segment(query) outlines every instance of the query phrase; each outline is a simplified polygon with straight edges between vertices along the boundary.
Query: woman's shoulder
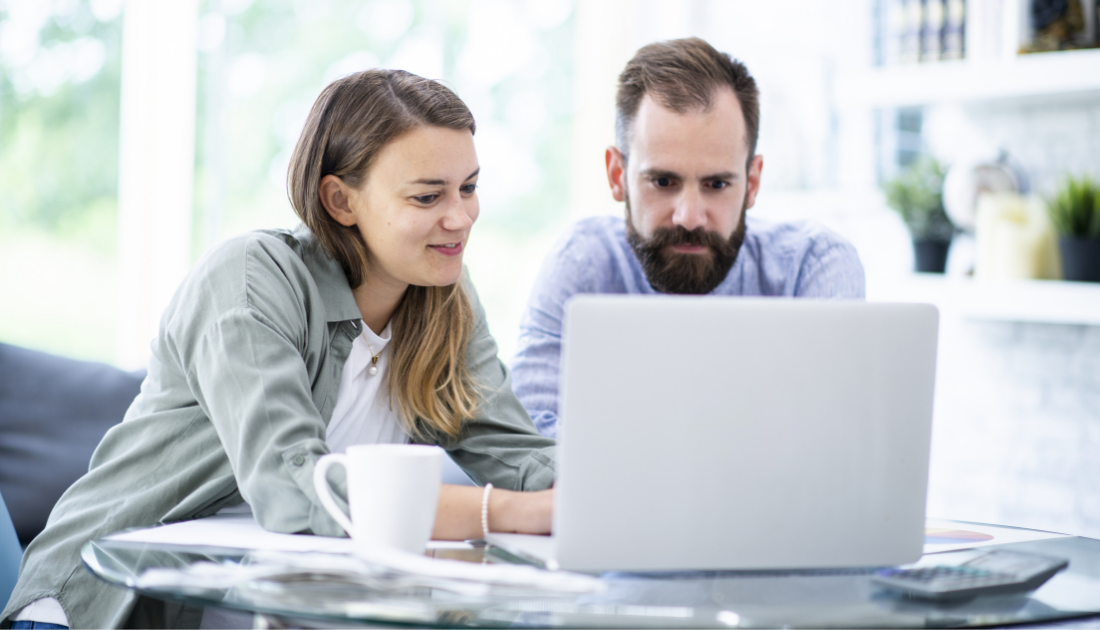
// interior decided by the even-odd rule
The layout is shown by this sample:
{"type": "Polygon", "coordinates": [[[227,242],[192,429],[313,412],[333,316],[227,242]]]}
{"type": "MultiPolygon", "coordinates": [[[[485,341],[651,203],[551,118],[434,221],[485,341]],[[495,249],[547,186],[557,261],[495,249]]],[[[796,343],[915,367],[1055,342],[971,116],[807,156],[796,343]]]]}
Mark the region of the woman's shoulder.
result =
{"type": "Polygon", "coordinates": [[[301,238],[292,231],[277,229],[265,229],[246,232],[229,238],[214,246],[201,256],[195,267],[196,271],[208,268],[225,270],[239,267],[243,271],[250,263],[301,264],[303,243],[301,238]]]}
{"type": "Polygon", "coordinates": [[[168,320],[163,324],[190,328],[203,327],[233,312],[250,312],[270,318],[285,318],[304,314],[305,305],[312,301],[320,303],[319,292],[307,259],[310,236],[285,230],[257,230],[234,236],[211,248],[198,261],[181,284],[166,314],[168,320]]]}
{"type": "Polygon", "coordinates": [[[323,258],[311,234],[304,230],[293,231],[276,229],[249,231],[230,238],[213,247],[200,258],[191,272],[191,281],[199,281],[206,291],[224,291],[241,297],[250,292],[292,289],[296,294],[316,284],[315,276],[318,264],[311,258],[323,258]]]}

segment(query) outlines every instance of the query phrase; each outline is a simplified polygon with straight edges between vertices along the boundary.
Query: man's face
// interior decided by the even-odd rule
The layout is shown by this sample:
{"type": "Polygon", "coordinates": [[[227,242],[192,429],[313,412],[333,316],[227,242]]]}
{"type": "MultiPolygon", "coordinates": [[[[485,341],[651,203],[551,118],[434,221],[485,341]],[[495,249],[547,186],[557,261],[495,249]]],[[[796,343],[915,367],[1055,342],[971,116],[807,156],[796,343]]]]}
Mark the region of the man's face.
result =
{"type": "Polygon", "coordinates": [[[745,123],[738,100],[730,88],[721,88],[714,96],[710,110],[679,114],[664,108],[648,95],[643,99],[633,125],[627,158],[615,147],[608,148],[606,158],[609,181],[614,198],[627,204],[627,236],[655,289],[668,293],[710,293],[725,277],[737,256],[744,234],[744,211],[753,205],[759,187],[763,158],[756,155],[749,165],[745,123]]]}

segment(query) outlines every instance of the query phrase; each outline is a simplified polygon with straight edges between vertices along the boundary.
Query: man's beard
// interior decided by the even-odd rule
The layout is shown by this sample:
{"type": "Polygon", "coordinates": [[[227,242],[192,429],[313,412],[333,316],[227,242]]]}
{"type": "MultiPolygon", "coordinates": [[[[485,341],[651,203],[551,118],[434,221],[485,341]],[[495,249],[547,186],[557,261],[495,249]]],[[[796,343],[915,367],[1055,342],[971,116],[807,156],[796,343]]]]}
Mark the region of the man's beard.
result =
{"type": "Polygon", "coordinates": [[[626,231],[627,239],[640,262],[651,286],[657,291],[673,294],[706,294],[711,292],[726,278],[736,259],[743,242],[746,230],[744,203],[737,226],[729,238],[724,238],[720,233],[699,228],[690,231],[682,226],[656,229],[650,239],[643,238],[634,227],[631,216],[630,203],[628,194],[626,200],[626,231]],[[671,248],[676,245],[706,246],[709,251],[694,254],[678,252],[671,248]]]}

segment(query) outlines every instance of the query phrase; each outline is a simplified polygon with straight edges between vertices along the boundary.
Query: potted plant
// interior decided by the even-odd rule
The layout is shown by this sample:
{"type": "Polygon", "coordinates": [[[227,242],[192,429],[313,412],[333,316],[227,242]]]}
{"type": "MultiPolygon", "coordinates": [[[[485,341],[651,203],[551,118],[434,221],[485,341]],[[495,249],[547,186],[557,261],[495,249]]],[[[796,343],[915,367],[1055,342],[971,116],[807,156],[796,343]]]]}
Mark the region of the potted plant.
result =
{"type": "Polygon", "coordinates": [[[1086,174],[1078,178],[1067,176],[1059,190],[1047,202],[1050,218],[1059,237],[1059,247],[1062,259],[1065,280],[1100,282],[1100,184],[1086,174]]]}
{"type": "Polygon", "coordinates": [[[945,213],[942,196],[945,168],[931,156],[922,156],[883,185],[888,205],[899,213],[910,232],[913,242],[916,272],[944,273],[948,250],[956,228],[945,213]]]}

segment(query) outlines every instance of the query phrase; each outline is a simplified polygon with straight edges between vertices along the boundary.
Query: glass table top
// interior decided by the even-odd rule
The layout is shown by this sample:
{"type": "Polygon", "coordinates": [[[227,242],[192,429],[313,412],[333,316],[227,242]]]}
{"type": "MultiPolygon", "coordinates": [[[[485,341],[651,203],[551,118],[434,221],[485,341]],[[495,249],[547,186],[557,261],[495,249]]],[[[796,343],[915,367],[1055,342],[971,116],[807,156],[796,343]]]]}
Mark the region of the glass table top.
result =
{"type": "MultiPolygon", "coordinates": [[[[507,594],[471,595],[422,586],[389,587],[351,576],[301,571],[246,577],[229,584],[174,586],[169,579],[156,587],[139,578],[151,570],[167,576],[206,561],[224,567],[253,567],[265,559],[242,549],[169,545],[102,539],[89,542],[81,552],[86,567],[102,579],[155,598],[218,606],[319,623],[453,627],[543,627],[556,628],[631,627],[689,628],[970,627],[1040,622],[1100,614],[1100,541],[1076,536],[1009,544],[1001,547],[1067,558],[1071,565],[1032,593],[981,597],[947,605],[905,598],[872,585],[873,569],[654,573],[603,573],[607,588],[600,593],[580,595],[507,594]]],[[[439,549],[429,552],[437,557],[476,562],[496,562],[505,556],[497,549],[476,547],[468,549],[439,549]]],[[[925,555],[919,564],[960,564],[985,549],[925,555]]]]}

